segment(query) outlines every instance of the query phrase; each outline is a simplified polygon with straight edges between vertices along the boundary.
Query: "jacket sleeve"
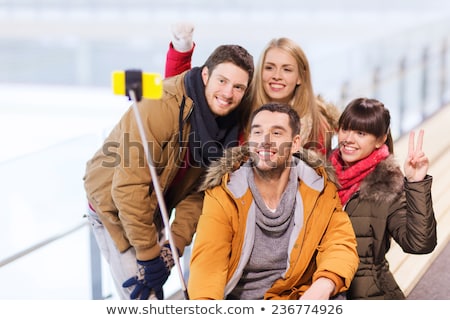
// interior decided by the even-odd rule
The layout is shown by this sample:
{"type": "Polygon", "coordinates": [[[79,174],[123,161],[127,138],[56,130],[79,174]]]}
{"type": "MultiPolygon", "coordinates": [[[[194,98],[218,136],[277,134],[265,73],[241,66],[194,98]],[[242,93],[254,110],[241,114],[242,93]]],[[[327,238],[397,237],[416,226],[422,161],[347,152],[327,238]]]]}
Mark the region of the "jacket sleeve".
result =
{"type": "Polygon", "coordinates": [[[184,52],[180,52],[175,50],[173,46],[172,41],[169,45],[169,48],[167,52],[166,58],[165,73],[165,77],[171,77],[182,73],[183,72],[191,69],[191,63],[193,52],[195,47],[195,43],[190,51],[184,52]]]}
{"type": "Polygon", "coordinates": [[[404,194],[391,206],[387,224],[390,233],[394,239],[406,253],[415,254],[426,254],[432,252],[437,244],[437,237],[436,222],[433,207],[431,191],[432,177],[427,175],[423,181],[413,182],[404,181],[404,194]]]}
{"type": "Polygon", "coordinates": [[[328,278],[334,281],[336,286],[334,295],[349,289],[352,280],[355,274],[359,264],[359,259],[356,248],[356,237],[350,220],[347,214],[340,208],[336,208],[330,220],[327,230],[322,239],[319,245],[316,259],[317,265],[317,269],[313,276],[313,281],[323,276],[328,278]]]}
{"type": "MultiPolygon", "coordinates": [[[[158,242],[157,230],[153,220],[157,202],[153,190],[153,184],[136,121],[134,110],[130,109],[120,122],[120,147],[118,151],[121,160],[114,170],[111,192],[113,200],[119,212],[119,217],[130,243],[136,250],[136,257],[140,260],[149,260],[159,255],[160,249],[158,242]]],[[[162,141],[168,141],[174,129],[168,124],[177,122],[176,117],[169,109],[162,106],[161,100],[151,100],[143,99],[138,105],[145,130],[149,148],[155,163],[155,159],[160,159],[163,147],[162,141]]]]}
{"type": "Polygon", "coordinates": [[[227,211],[232,210],[231,206],[227,206],[217,198],[217,191],[221,187],[217,187],[212,190],[206,190],[202,214],[200,217],[192,253],[188,286],[189,295],[192,300],[199,299],[219,300],[224,299],[224,294],[227,278],[229,262],[229,258],[231,254],[231,247],[233,228],[227,211]]]}
{"type": "Polygon", "coordinates": [[[174,240],[176,246],[180,252],[180,255],[182,255],[185,247],[191,243],[194,235],[196,231],[199,217],[201,213],[203,204],[203,192],[194,192],[181,201],[176,207],[175,212],[175,217],[171,225],[171,229],[174,240]]]}

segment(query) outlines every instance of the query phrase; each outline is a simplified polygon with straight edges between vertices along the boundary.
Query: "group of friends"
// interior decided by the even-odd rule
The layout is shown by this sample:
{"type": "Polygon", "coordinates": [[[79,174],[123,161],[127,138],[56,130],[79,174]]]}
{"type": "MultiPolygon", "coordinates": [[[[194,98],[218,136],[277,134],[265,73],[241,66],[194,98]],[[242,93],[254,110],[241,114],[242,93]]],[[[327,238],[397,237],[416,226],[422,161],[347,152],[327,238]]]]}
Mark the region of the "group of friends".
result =
{"type": "Polygon", "coordinates": [[[162,99],[155,100],[143,99],[137,104],[151,151],[148,156],[138,147],[124,149],[129,141],[142,141],[131,106],[112,130],[101,147],[87,163],[84,181],[88,204],[88,218],[101,252],[108,264],[121,299],[164,299],[164,286],[174,265],[173,250],[180,256],[192,244],[187,291],[190,299],[406,299],[390,270],[386,255],[392,241],[396,241],[405,253],[426,254],[432,252],[437,244],[436,225],[431,192],[432,178],[428,173],[429,161],[422,149],[424,131],[410,132],[408,153],[402,171],[394,156],[389,111],[382,102],[373,98],[359,97],[349,102],[343,111],[314,93],[308,60],[300,46],[287,37],[270,40],[256,65],[252,55],[240,45],[219,45],[200,67],[190,67],[195,45],[192,39],[194,27],[190,22],[173,25],[173,36],[167,55],[162,99]],[[165,204],[171,216],[170,232],[176,249],[170,245],[153,183],[156,177],[159,181],[165,204]],[[146,157],[151,156],[158,176],[152,177],[146,157]],[[123,161],[114,166],[109,165],[112,151],[123,161]],[[337,146],[332,146],[332,136],[337,136],[337,146]]]}

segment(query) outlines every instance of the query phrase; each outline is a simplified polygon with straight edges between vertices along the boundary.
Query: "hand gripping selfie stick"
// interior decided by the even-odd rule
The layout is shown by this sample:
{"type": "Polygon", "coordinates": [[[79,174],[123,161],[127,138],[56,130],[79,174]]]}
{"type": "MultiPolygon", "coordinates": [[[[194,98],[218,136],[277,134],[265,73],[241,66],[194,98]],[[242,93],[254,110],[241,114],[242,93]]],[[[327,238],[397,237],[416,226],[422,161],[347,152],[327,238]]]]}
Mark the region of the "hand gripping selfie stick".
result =
{"type": "Polygon", "coordinates": [[[113,90],[115,94],[128,96],[133,101],[132,105],[139,131],[142,143],[152,179],[161,213],[174,260],[180,279],[181,286],[186,300],[189,300],[189,297],[179,261],[178,251],[175,245],[171,231],[169,221],[169,217],[157,175],[148,146],[148,141],[146,137],[143,124],[137,104],[143,97],[149,99],[160,99],[162,95],[162,80],[160,74],[150,73],[144,73],[139,70],[128,70],[124,71],[115,71],[112,75],[112,80],[113,90]]]}

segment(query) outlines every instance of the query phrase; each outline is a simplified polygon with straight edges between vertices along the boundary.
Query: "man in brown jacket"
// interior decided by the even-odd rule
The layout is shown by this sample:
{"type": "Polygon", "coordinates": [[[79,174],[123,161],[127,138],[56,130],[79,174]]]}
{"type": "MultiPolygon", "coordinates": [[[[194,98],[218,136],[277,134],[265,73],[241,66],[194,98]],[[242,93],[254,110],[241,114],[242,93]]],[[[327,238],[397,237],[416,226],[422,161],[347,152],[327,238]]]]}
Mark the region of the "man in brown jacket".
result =
{"type": "MultiPolygon", "coordinates": [[[[209,162],[223,155],[223,149],[237,145],[241,129],[239,120],[245,107],[242,101],[250,84],[254,72],[253,57],[243,48],[236,45],[224,45],[218,47],[208,58],[203,66],[194,68],[178,76],[165,79],[163,83],[163,97],[159,100],[141,100],[137,105],[142,119],[149,148],[168,211],[175,210],[175,217],[170,227],[177,250],[181,256],[185,247],[191,243],[203,205],[203,193],[197,192],[196,187],[209,162]]],[[[173,263],[172,254],[162,235],[164,228],[158,203],[133,112],[130,108],[105,140],[103,145],[87,163],[84,184],[89,204],[89,220],[101,252],[108,262],[119,294],[122,299],[148,299],[152,290],[159,299],[163,299],[163,286],[169,275],[173,263]]]]}

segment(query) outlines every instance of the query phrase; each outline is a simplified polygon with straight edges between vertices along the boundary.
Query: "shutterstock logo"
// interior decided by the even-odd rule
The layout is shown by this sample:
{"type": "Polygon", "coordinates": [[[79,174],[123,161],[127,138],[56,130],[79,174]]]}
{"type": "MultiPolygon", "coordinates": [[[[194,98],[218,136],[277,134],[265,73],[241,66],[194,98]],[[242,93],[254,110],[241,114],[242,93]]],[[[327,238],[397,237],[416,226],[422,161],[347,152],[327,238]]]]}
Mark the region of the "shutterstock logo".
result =
{"type": "MultiPolygon", "coordinates": [[[[179,142],[174,140],[162,142],[149,141],[147,145],[149,152],[152,157],[152,164],[157,168],[164,168],[169,160],[173,163],[179,164],[179,168],[194,167],[205,167],[209,162],[217,159],[223,155],[223,150],[238,144],[238,141],[231,142],[227,145],[223,145],[216,141],[209,141],[202,143],[199,141],[195,141],[193,136],[189,136],[194,140],[191,144],[190,157],[186,159],[181,158],[186,152],[189,147],[188,141],[183,141],[179,142]]],[[[141,168],[146,166],[147,159],[145,153],[141,140],[132,140],[129,133],[124,133],[122,141],[108,141],[103,144],[102,148],[102,152],[106,159],[102,163],[102,167],[112,168],[117,166],[121,166],[126,168],[137,167],[141,168]]]]}
{"type": "MultiPolygon", "coordinates": [[[[166,166],[168,162],[177,164],[179,168],[212,166],[221,165],[217,160],[222,156],[226,156],[226,162],[230,165],[235,166],[242,163],[244,158],[246,160],[250,159],[253,165],[257,165],[259,161],[262,161],[259,156],[255,151],[258,148],[276,148],[278,154],[289,154],[292,144],[291,142],[286,142],[277,146],[270,142],[264,143],[247,142],[245,145],[237,146],[239,141],[233,141],[227,145],[223,145],[216,141],[211,140],[206,142],[194,141],[189,144],[187,140],[179,142],[174,139],[169,141],[157,143],[153,141],[148,142],[148,149],[152,156],[152,164],[158,169],[162,169],[166,166]],[[190,158],[181,158],[187,153],[187,148],[192,148],[189,150],[190,158]]],[[[119,166],[126,168],[135,167],[144,168],[147,164],[147,160],[143,146],[141,141],[131,139],[129,133],[124,133],[123,138],[120,142],[116,141],[108,141],[103,144],[102,148],[102,152],[105,157],[102,163],[102,167],[113,168],[119,166]]],[[[295,155],[313,167],[324,165],[323,156],[318,156],[319,150],[323,150],[323,145],[317,142],[308,142],[303,148],[313,152],[302,152],[295,155]]],[[[292,167],[296,165],[289,156],[283,165],[287,167],[292,167]]],[[[268,160],[264,160],[265,164],[275,168],[278,165],[276,161],[268,160]]],[[[190,138],[195,139],[191,135],[190,138]]]]}

